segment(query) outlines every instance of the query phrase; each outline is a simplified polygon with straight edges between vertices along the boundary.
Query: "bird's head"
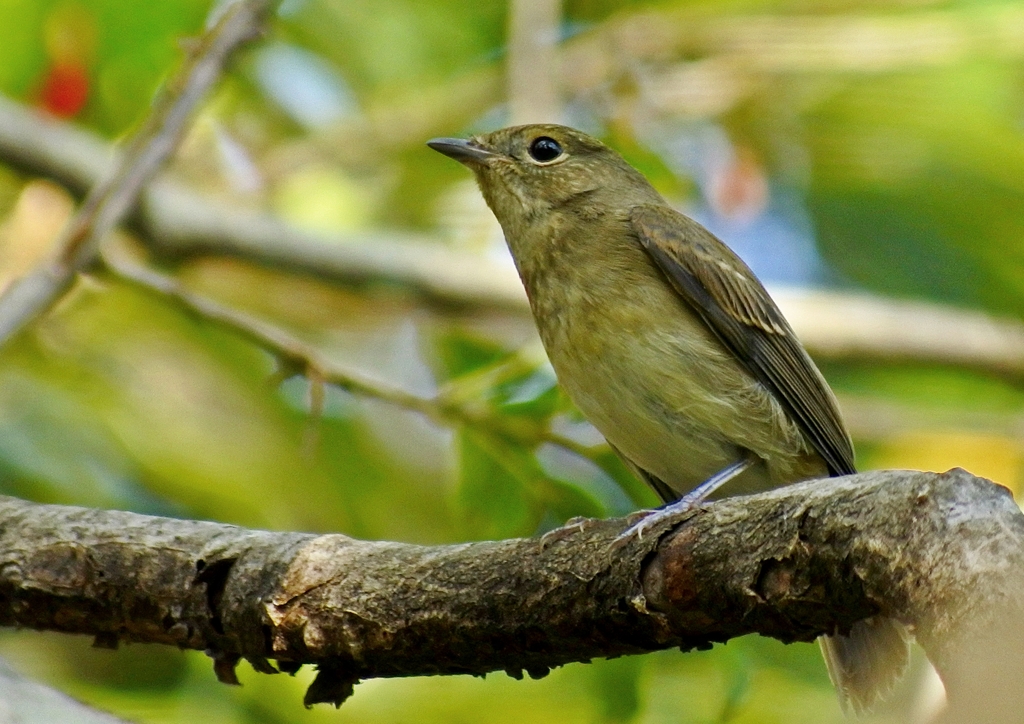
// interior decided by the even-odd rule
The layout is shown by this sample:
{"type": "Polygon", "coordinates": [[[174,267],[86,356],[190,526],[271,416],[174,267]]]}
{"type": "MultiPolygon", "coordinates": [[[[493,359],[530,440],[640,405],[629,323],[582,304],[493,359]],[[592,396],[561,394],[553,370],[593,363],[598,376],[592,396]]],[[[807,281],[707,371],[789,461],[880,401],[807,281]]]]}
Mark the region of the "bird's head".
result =
{"type": "Polygon", "coordinates": [[[659,197],[644,177],[634,169],[617,153],[593,137],[568,127],[554,124],[537,124],[510,127],[467,139],[440,138],[429,141],[428,146],[466,165],[474,172],[486,201],[505,230],[544,219],[549,213],[583,201],[596,210],[604,205],[626,208],[635,203],[649,203],[659,197]]]}

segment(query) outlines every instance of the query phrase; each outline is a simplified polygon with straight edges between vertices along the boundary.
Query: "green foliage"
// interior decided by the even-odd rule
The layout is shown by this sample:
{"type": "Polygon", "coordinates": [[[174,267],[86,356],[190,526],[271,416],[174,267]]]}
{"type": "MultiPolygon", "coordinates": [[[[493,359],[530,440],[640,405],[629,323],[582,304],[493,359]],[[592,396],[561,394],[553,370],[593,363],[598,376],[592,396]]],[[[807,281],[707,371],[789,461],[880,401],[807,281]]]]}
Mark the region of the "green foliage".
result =
{"type": "Polygon", "coordinates": [[[84,117],[89,123],[109,134],[120,134],[145,111],[161,78],[173,67],[180,55],[178,39],[199,32],[208,4],[197,0],[174,0],[158,3],[140,3],[126,13],[124,3],[113,0],[5,0],[0,6],[0,91],[22,97],[37,98],[52,69],[59,64],[74,64],[84,71],[90,85],[84,117]]]}
{"type": "Polygon", "coordinates": [[[436,0],[427,4],[410,0],[358,0],[344,3],[312,2],[301,3],[296,12],[287,14],[284,19],[292,33],[306,45],[336,62],[346,73],[346,78],[367,102],[392,93],[406,91],[426,82],[434,82],[494,54],[503,42],[505,7],[496,3],[463,3],[452,0],[436,0]]]}
{"type": "Polygon", "coordinates": [[[1020,215],[1012,212],[1024,202],[1024,179],[1008,170],[1024,164],[1024,143],[1016,117],[1024,98],[1008,64],[979,61],[939,70],[896,74],[848,82],[808,114],[813,163],[809,203],[819,232],[819,243],[830,262],[854,281],[889,294],[924,297],[1018,314],[1024,310],[1020,245],[1009,241],[1024,234],[1020,215]]]}
{"type": "Polygon", "coordinates": [[[125,12],[124,3],[117,0],[91,0],[82,4],[100,34],[93,72],[97,90],[97,94],[86,119],[112,134],[121,133],[145,111],[161,79],[174,67],[181,54],[180,40],[200,33],[209,4],[200,0],[172,0],[156,3],[141,3],[130,12],[125,12]]]}
{"type": "Polygon", "coordinates": [[[9,94],[24,95],[31,87],[32,79],[40,73],[45,60],[44,50],[40,41],[41,29],[46,12],[51,3],[43,3],[36,0],[5,0],[0,6],[0,13],[5,20],[0,25],[0,89],[9,94]]]}
{"type": "Polygon", "coordinates": [[[446,330],[437,337],[435,347],[442,380],[450,380],[477,371],[485,367],[492,367],[508,355],[507,350],[498,342],[479,335],[472,335],[458,329],[446,330]]]}
{"type": "MultiPolygon", "coordinates": [[[[455,497],[464,536],[476,539],[495,539],[530,535],[541,529],[551,528],[574,516],[598,516],[606,514],[608,508],[582,486],[552,476],[537,458],[537,448],[526,447],[499,431],[487,431],[468,425],[458,429],[456,446],[459,454],[459,479],[455,497]]],[[[540,430],[548,428],[561,400],[554,378],[546,371],[525,363],[493,341],[452,327],[439,335],[434,346],[441,378],[447,380],[442,394],[446,399],[471,400],[478,408],[482,405],[488,415],[524,430],[540,430]]]]}

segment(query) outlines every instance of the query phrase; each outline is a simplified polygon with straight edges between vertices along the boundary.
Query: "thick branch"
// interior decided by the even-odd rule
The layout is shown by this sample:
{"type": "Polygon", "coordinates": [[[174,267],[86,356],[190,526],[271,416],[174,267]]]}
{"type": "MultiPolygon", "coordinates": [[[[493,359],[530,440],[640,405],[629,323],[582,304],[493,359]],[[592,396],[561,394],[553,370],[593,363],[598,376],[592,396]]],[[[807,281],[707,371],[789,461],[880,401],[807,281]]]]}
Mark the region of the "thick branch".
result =
{"type": "Polygon", "coordinates": [[[289,671],[306,662],[322,669],[306,700],[341,702],[360,678],[504,671],[537,675],[564,663],[679,646],[687,650],[753,632],[795,642],[847,627],[860,618],[881,613],[909,624],[933,661],[954,680],[960,658],[1010,605],[1019,616],[1024,596],[1024,518],[1006,490],[957,469],[943,475],[894,471],[800,484],[765,494],[708,504],[668,536],[657,534],[616,544],[625,521],[585,521],[541,538],[432,547],[353,540],[343,536],[251,531],[225,525],[29,503],[9,498],[0,499],[0,624],[96,635],[104,644],[129,639],[214,651],[220,678],[230,681],[237,658],[246,657],[261,671],[271,671],[270,658],[289,671]]]}

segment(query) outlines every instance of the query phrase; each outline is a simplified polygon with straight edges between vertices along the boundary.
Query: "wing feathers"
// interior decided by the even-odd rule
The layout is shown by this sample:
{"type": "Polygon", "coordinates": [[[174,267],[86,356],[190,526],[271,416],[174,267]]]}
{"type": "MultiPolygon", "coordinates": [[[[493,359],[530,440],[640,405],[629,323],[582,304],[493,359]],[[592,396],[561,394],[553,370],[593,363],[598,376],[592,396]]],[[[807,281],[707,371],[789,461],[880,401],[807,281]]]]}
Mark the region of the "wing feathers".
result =
{"type": "Polygon", "coordinates": [[[769,295],[747,266],[725,245],[693,220],[667,207],[641,204],[631,210],[631,223],[641,243],[681,297],[692,307],[756,378],[772,392],[798,425],[834,475],[854,473],[853,450],[831,391],[769,295]]]}

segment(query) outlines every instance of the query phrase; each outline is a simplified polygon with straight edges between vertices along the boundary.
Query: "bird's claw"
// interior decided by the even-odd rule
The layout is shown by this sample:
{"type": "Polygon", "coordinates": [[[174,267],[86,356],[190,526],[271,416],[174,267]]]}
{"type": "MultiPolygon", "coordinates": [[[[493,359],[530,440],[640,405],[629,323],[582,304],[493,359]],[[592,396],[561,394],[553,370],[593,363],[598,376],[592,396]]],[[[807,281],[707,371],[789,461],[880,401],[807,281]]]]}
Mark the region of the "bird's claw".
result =
{"type": "Polygon", "coordinates": [[[586,530],[589,524],[594,523],[593,519],[578,516],[570,519],[563,525],[547,532],[542,535],[540,540],[542,547],[546,547],[554,543],[564,540],[574,534],[586,530]]]}
{"type": "Polygon", "coordinates": [[[678,518],[697,507],[719,488],[749,468],[756,460],[751,454],[742,459],[728,466],[706,480],[682,497],[672,503],[652,511],[645,511],[641,520],[632,525],[613,542],[613,547],[619,547],[635,535],[640,541],[644,532],[669,520],[678,518]]]}
{"type": "Polygon", "coordinates": [[[659,527],[665,522],[674,521],[695,508],[704,501],[687,496],[671,504],[655,510],[643,511],[640,520],[634,523],[616,538],[612,544],[615,549],[621,547],[635,537],[637,541],[641,541],[646,531],[659,527]]]}

